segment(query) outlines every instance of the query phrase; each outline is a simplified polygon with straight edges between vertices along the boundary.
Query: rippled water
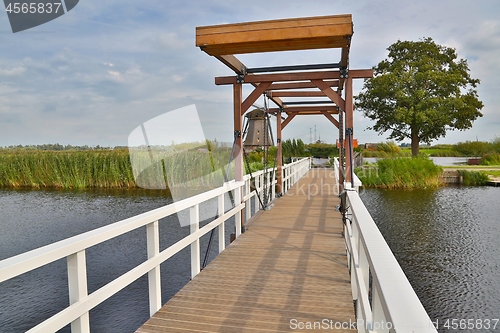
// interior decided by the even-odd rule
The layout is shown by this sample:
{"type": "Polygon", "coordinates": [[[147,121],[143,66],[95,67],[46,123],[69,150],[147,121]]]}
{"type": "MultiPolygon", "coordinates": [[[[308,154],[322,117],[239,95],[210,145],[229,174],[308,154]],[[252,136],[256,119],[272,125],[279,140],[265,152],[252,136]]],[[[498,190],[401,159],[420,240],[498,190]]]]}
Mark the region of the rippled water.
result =
{"type": "MultiPolygon", "coordinates": [[[[0,260],[151,210],[173,202],[161,192],[147,191],[16,191],[0,190],[0,260]]],[[[58,312],[68,305],[68,298],[66,260],[63,259],[0,284],[0,333],[17,333],[25,331],[58,312]]],[[[146,248],[146,231],[144,227],[96,246],[87,250],[87,262],[89,294],[147,259],[146,248]]],[[[144,276],[90,312],[91,329],[93,333],[122,333],[133,332],[149,318],[149,308],[147,286],[147,277],[144,276]]],[[[190,255],[188,247],[161,265],[162,283],[162,298],[164,303],[190,280],[190,255]]],[[[181,227],[176,215],[160,220],[160,251],[189,234],[189,227],[181,227]]],[[[208,234],[200,240],[202,257],[207,249],[208,234]]],[[[226,233],[234,232],[234,220],[226,221],[226,233]]],[[[214,245],[211,252],[211,260],[217,253],[217,233],[215,233],[214,245]]],[[[69,326],[59,332],[70,332],[69,326]]],[[[226,244],[230,237],[226,236],[226,244]]]]}
{"type": "MultiPolygon", "coordinates": [[[[443,326],[447,319],[469,319],[480,320],[500,318],[500,188],[486,187],[446,187],[434,190],[395,191],[367,189],[362,192],[361,197],[403,269],[432,320],[439,320],[440,332],[455,332],[458,330],[446,330],[443,326]]],[[[500,332],[500,321],[495,329],[460,330],[460,332],[500,332]]]]}

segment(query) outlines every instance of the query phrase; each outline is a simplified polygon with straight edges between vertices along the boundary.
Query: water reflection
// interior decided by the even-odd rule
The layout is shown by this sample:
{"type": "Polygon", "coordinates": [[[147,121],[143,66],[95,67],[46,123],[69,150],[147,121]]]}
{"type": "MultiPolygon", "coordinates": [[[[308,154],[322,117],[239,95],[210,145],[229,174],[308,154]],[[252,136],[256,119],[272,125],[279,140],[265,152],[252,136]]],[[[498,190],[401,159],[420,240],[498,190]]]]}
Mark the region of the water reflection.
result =
{"type": "MultiPolygon", "coordinates": [[[[0,190],[0,260],[157,208],[173,202],[165,191],[140,190],[96,191],[53,191],[49,190],[29,191],[0,190]]],[[[0,284],[0,333],[19,333],[27,330],[68,306],[66,259],[58,261],[0,284]]],[[[88,288],[91,293],[147,259],[146,247],[146,229],[143,227],[87,250],[88,288]]],[[[133,332],[149,318],[147,277],[144,276],[90,312],[91,332],[120,333],[133,332]]],[[[189,249],[185,249],[161,265],[162,283],[162,298],[164,303],[190,280],[190,260],[189,249]]],[[[181,227],[175,215],[160,220],[160,251],[189,234],[189,227],[181,227]]],[[[208,234],[200,239],[201,255],[205,254],[208,239],[208,234]]],[[[234,219],[226,222],[226,233],[234,232],[234,219]]],[[[210,259],[214,258],[217,252],[217,245],[212,248],[210,259]]],[[[225,202],[225,208],[231,208],[230,202],[225,202]]],[[[69,326],[59,332],[70,332],[69,326]]],[[[215,232],[215,244],[219,241],[215,232]]],[[[226,243],[230,240],[227,234],[226,243]]]]}
{"type": "MultiPolygon", "coordinates": [[[[447,187],[434,190],[394,191],[367,189],[362,194],[362,198],[422,302],[432,319],[442,322],[449,318],[474,319],[499,318],[500,305],[500,210],[498,199],[500,195],[500,189],[485,187],[447,187]]],[[[481,330],[487,332],[499,332],[500,326],[494,330],[481,330]]]]}

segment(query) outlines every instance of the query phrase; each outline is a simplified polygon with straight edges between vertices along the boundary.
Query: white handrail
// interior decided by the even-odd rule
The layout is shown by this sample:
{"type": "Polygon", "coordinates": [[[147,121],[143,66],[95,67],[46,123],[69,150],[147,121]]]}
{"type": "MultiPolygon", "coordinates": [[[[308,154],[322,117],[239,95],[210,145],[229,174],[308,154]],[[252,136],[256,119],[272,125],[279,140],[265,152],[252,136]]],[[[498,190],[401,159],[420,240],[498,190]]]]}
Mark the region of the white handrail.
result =
{"type": "MultiPolygon", "coordinates": [[[[347,211],[344,229],[349,267],[351,274],[351,284],[353,300],[355,300],[358,332],[376,332],[413,333],[422,332],[437,333],[437,331],[400,266],[372,218],[362,201],[357,191],[348,185],[345,190],[347,211]],[[368,295],[371,291],[371,301],[368,295]]],[[[338,161],[334,166],[338,173],[338,161]]]]}
{"type": "MultiPolygon", "coordinates": [[[[28,331],[41,333],[54,332],[71,323],[72,332],[90,332],[89,311],[144,275],[148,273],[150,308],[151,316],[161,308],[160,264],[189,245],[191,249],[191,277],[196,276],[200,270],[200,259],[199,238],[218,227],[219,237],[219,253],[225,249],[224,222],[235,215],[236,238],[241,234],[242,211],[246,210],[246,220],[252,217],[251,200],[256,194],[250,190],[250,175],[245,175],[244,180],[239,182],[231,181],[220,187],[174,203],[82,234],[0,261],[0,283],[63,258],[67,258],[69,294],[70,305],[66,308],[28,331]],[[87,285],[86,249],[134,230],[146,226],[147,240],[147,260],[90,294],[87,285]],[[186,209],[190,209],[190,234],[164,250],[159,252],[159,237],[158,220],[186,209]],[[199,204],[217,197],[219,215],[215,220],[200,228],[199,204]],[[224,194],[233,191],[236,206],[224,213],[224,194]]],[[[271,200],[275,198],[275,186],[278,182],[272,176],[276,171],[272,170],[253,172],[258,193],[271,189],[271,200]],[[264,177],[267,177],[267,184],[264,188],[264,177]]],[[[299,161],[283,166],[283,171],[289,175],[287,179],[288,183],[297,182],[307,171],[310,159],[306,158],[299,161]]],[[[256,199],[255,211],[260,210],[256,199]]]]}

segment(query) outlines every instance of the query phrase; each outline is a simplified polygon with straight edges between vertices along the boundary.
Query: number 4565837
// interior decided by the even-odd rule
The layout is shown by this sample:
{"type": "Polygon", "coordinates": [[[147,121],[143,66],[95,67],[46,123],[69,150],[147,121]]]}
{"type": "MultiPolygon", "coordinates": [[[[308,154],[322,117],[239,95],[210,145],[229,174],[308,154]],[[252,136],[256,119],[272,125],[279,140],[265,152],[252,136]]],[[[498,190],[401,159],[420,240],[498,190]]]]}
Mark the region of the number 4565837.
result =
{"type": "Polygon", "coordinates": [[[500,319],[447,319],[443,326],[448,329],[459,330],[472,330],[491,329],[495,329],[500,319]]]}
{"type": "Polygon", "coordinates": [[[61,6],[61,3],[39,3],[35,2],[33,3],[9,3],[6,8],[6,12],[10,13],[14,13],[16,14],[21,13],[25,14],[29,13],[33,14],[37,13],[42,14],[47,13],[45,14],[57,13],[61,6]]]}

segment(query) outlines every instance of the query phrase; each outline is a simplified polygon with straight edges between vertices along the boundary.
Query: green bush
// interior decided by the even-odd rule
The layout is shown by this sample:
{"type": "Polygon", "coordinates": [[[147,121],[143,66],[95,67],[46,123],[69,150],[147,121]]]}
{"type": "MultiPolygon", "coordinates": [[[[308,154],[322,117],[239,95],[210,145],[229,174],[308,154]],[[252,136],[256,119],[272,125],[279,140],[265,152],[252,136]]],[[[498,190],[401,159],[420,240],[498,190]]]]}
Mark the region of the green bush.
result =
{"type": "Polygon", "coordinates": [[[496,153],[492,154],[487,154],[482,157],[480,161],[480,164],[483,165],[500,165],[500,154],[496,153]]]}
{"type": "Polygon", "coordinates": [[[397,154],[401,152],[401,148],[393,141],[388,141],[384,143],[379,143],[377,147],[377,150],[389,154],[397,154]]]}
{"type": "Polygon", "coordinates": [[[426,157],[421,156],[413,158],[402,157],[381,159],[377,161],[377,167],[366,166],[356,169],[356,173],[365,186],[396,189],[434,188],[439,186],[439,176],[442,172],[442,168],[434,164],[434,162],[426,157]]]}
{"type": "Polygon", "coordinates": [[[500,137],[496,137],[494,140],[492,140],[491,144],[494,152],[495,152],[500,154],[500,137]]]}
{"type": "Polygon", "coordinates": [[[485,173],[481,171],[458,170],[459,175],[462,176],[462,184],[467,186],[471,186],[486,185],[489,180],[489,176],[485,173]]]}
{"type": "Polygon", "coordinates": [[[494,148],[492,144],[488,142],[476,141],[467,141],[465,142],[460,142],[455,145],[455,150],[464,156],[475,157],[479,157],[485,154],[492,152],[494,148]]]}

